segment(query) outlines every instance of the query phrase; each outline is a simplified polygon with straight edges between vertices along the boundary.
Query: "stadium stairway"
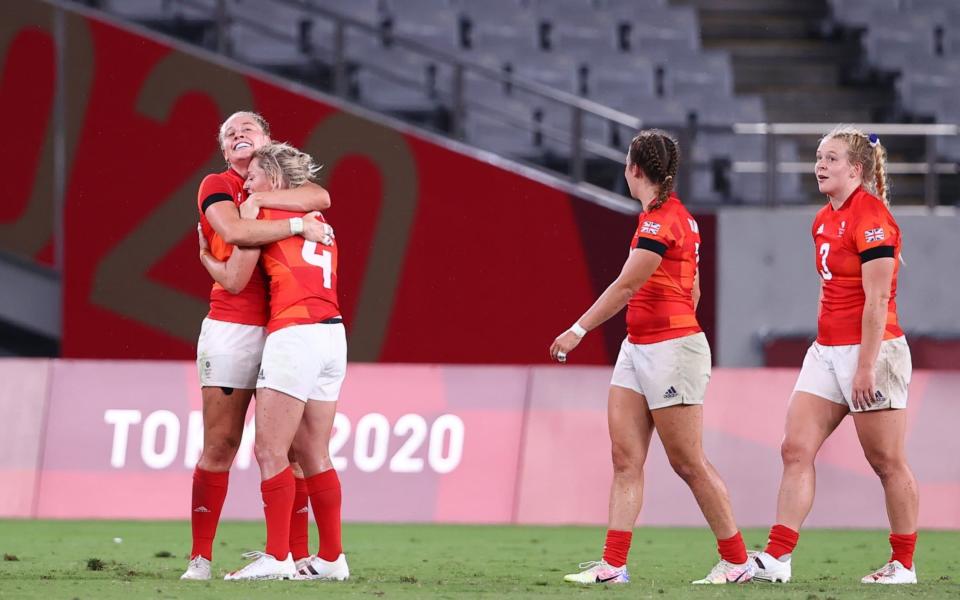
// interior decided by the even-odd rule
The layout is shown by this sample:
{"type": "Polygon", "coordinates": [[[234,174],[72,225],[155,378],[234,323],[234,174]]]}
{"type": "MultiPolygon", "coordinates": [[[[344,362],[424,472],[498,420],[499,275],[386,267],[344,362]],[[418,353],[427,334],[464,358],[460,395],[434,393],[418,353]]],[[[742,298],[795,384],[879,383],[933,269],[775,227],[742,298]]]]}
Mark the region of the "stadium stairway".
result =
{"type": "MultiPolygon", "coordinates": [[[[833,19],[827,0],[671,0],[674,5],[694,6],[698,10],[703,48],[725,50],[730,54],[734,71],[734,93],[759,96],[764,99],[768,119],[773,122],[824,122],[829,123],[908,122],[915,119],[901,110],[895,88],[896,74],[878,70],[870,66],[860,40],[862,32],[844,26],[833,19]]],[[[923,162],[924,140],[919,137],[890,137],[883,139],[891,160],[923,162]]],[[[924,182],[922,175],[898,175],[895,182],[896,203],[922,204],[924,182]]],[[[802,161],[815,155],[817,139],[807,136],[797,139],[799,155],[802,161]]],[[[804,189],[814,203],[820,201],[812,178],[805,178],[804,189]]]]}

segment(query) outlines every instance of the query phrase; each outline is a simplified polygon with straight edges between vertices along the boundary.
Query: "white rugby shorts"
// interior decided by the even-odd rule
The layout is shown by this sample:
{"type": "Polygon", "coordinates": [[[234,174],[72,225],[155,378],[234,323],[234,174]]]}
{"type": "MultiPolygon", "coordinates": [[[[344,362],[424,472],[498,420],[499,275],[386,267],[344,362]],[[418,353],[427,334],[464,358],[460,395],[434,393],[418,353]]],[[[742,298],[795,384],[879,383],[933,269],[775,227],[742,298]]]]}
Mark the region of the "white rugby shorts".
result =
{"type": "MultiPolygon", "coordinates": [[[[855,408],[852,402],[852,385],[858,362],[860,345],[827,346],[814,342],[807,351],[794,391],[806,392],[848,407],[851,412],[865,412],[855,408]]],[[[911,354],[904,336],[882,341],[875,367],[875,382],[878,401],[866,410],[906,409],[908,388],[912,373],[911,354]]]]}
{"type": "Polygon", "coordinates": [[[643,395],[650,410],[682,404],[702,404],[711,372],[711,356],[710,349],[704,334],[700,333],[649,344],[631,344],[628,339],[623,340],[610,385],[627,388],[643,395]]]}
{"type": "Polygon", "coordinates": [[[257,377],[267,332],[264,327],[227,322],[207,318],[203,320],[197,347],[197,367],[201,387],[221,387],[243,389],[255,389],[257,381],[257,377]]]}
{"type": "Polygon", "coordinates": [[[291,396],[300,400],[337,401],[345,375],[347,362],[347,345],[343,323],[332,324],[310,324],[289,326],[269,334],[266,340],[261,367],[257,382],[257,388],[268,388],[291,396]]]}

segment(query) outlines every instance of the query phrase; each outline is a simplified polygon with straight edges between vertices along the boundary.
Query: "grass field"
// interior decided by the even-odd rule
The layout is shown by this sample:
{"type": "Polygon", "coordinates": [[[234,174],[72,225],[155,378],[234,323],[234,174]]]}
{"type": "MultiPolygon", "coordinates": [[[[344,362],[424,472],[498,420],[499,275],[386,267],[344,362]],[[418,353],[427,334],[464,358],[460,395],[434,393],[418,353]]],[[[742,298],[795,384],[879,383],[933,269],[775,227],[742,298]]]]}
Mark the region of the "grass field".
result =
{"type": "MultiPolygon", "coordinates": [[[[356,524],[345,526],[344,539],[353,577],[349,582],[179,582],[189,548],[189,525],[185,522],[0,521],[0,598],[84,599],[141,598],[318,598],[323,597],[428,598],[626,597],[633,598],[774,598],[814,600],[891,597],[932,598],[960,598],[960,532],[921,532],[918,558],[919,586],[862,586],[858,579],[887,558],[886,531],[806,530],[794,559],[794,582],[784,585],[759,584],[692,587],[688,582],[705,574],[717,560],[712,536],[707,529],[637,528],[630,560],[632,583],[625,586],[578,586],[562,583],[562,574],[575,570],[578,562],[598,558],[604,530],[594,527],[520,527],[356,524]]],[[[242,551],[263,548],[264,530],[260,523],[223,523],[215,548],[215,571],[221,574],[243,565],[242,551]]],[[[744,533],[751,548],[763,543],[766,531],[750,530],[744,533]]]]}

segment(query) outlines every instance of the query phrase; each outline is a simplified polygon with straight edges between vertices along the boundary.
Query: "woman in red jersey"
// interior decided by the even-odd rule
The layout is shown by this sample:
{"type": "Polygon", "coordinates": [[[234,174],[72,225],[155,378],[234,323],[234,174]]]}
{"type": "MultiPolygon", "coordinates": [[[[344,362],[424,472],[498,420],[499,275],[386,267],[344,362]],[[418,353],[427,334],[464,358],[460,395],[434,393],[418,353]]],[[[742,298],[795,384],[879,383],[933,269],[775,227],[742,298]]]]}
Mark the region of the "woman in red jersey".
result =
{"type": "MultiPolygon", "coordinates": [[[[331,239],[326,245],[291,237],[262,247],[260,262],[270,282],[270,317],[258,384],[256,454],[261,473],[267,532],[266,551],[249,554],[255,561],[225,578],[229,580],[288,578],[299,572],[300,578],[345,580],[350,574],[341,543],[340,518],[341,494],[339,480],[328,453],[339,393],[346,371],[346,340],[336,294],[337,246],[331,239]],[[320,547],[317,555],[295,565],[289,553],[289,516],[293,499],[294,481],[287,455],[292,447],[299,460],[319,531],[320,547]]],[[[258,149],[247,173],[246,188],[251,192],[295,188],[309,180],[316,168],[311,157],[286,144],[271,144],[258,149]]],[[[247,261],[232,257],[224,263],[211,263],[208,268],[216,280],[242,286],[255,269],[247,261]]],[[[295,213],[279,210],[263,210],[264,220],[285,219],[295,213]]],[[[244,205],[241,209],[245,217],[256,217],[258,209],[244,205]]]]}
{"type": "Polygon", "coordinates": [[[626,159],[625,176],[632,197],[641,202],[642,210],[622,273],[572,327],[556,338],[550,348],[550,356],[562,363],[587,333],[627,307],[627,339],[623,342],[609,389],[608,416],[614,474],[610,497],[608,530],[602,560],[581,564],[582,572],[565,576],[566,581],[581,583],[628,583],[629,579],[626,564],[633,528],[642,505],[643,469],[653,431],[657,430],[674,471],[688,484],[717,540],[721,559],[705,578],[692,583],[715,584],[748,582],[753,574],[742,538],[735,523],[725,485],[702,451],[702,405],[711,367],[710,349],[694,315],[699,298],[698,266],[700,238],[697,223],[672,191],[679,163],[678,143],[660,130],[643,130],[633,139],[626,159]]]}
{"type": "Polygon", "coordinates": [[[866,458],[881,479],[891,528],[892,557],[885,566],[861,579],[863,583],[917,583],[913,561],[919,505],[917,484],[905,458],[906,403],[911,371],[910,352],[897,319],[896,294],[901,242],[900,230],[888,208],[888,187],[885,174],[885,151],[877,136],[869,136],[854,128],[840,126],[824,137],[817,150],[815,172],[820,192],[826,195],[829,202],[818,212],[813,222],[814,258],[821,280],[817,339],[807,353],[790,402],[781,451],[784,467],[777,503],[777,524],[772,527],[766,549],[754,556],[759,580],[783,582],[791,579],[791,556],[799,536],[799,531],[813,504],[815,485],[814,460],[821,446],[848,413],[852,413],[856,430],[866,458]]]}
{"type": "MultiPolygon", "coordinates": [[[[181,579],[209,579],[211,575],[212,544],[226,494],[229,471],[241,440],[246,412],[256,383],[268,316],[265,281],[261,274],[241,286],[229,289],[215,282],[210,295],[210,311],[203,322],[197,348],[197,362],[202,391],[204,434],[204,446],[193,476],[191,521],[193,541],[188,568],[181,579]]],[[[220,126],[219,143],[228,167],[226,171],[204,177],[198,193],[201,236],[209,247],[201,252],[201,260],[208,254],[225,261],[232,254],[242,255],[247,251],[234,246],[254,246],[282,239],[298,233],[317,241],[329,233],[326,225],[311,216],[284,221],[262,222],[240,219],[238,205],[244,198],[243,182],[254,150],[270,141],[268,124],[259,114],[239,111],[231,116],[220,126]]],[[[318,210],[330,206],[329,194],[319,186],[312,184],[299,189],[270,192],[257,196],[257,202],[282,207],[318,210]]],[[[302,549],[306,546],[307,519],[296,519],[303,540],[302,549]]]]}

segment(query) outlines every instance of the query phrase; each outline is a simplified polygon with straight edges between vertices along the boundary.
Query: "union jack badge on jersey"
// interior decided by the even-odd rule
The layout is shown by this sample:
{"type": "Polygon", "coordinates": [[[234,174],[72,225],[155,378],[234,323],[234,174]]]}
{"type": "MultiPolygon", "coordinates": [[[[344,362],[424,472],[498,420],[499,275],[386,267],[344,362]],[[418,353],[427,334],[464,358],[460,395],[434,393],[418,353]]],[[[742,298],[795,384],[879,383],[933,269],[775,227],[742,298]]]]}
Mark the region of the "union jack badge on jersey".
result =
{"type": "Polygon", "coordinates": [[[880,228],[869,229],[865,231],[865,239],[868,244],[873,242],[885,240],[884,230],[882,227],[880,228]]]}
{"type": "Polygon", "coordinates": [[[656,235],[660,232],[661,225],[658,223],[650,221],[644,221],[641,226],[640,233],[645,234],[656,235]]]}

